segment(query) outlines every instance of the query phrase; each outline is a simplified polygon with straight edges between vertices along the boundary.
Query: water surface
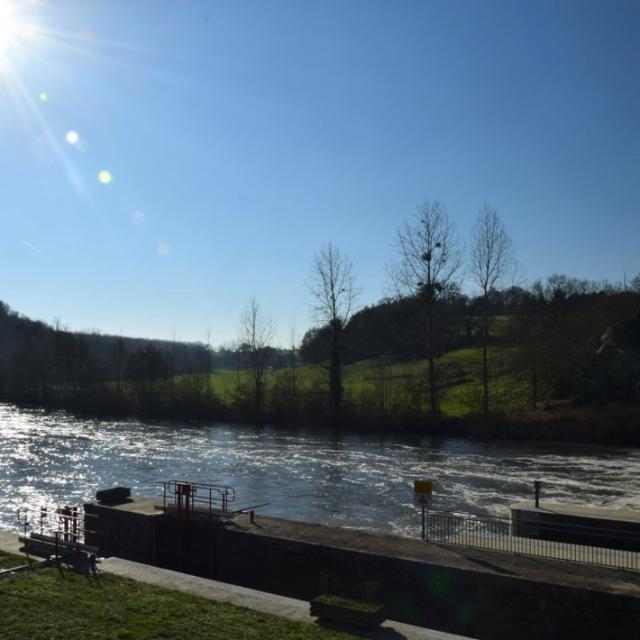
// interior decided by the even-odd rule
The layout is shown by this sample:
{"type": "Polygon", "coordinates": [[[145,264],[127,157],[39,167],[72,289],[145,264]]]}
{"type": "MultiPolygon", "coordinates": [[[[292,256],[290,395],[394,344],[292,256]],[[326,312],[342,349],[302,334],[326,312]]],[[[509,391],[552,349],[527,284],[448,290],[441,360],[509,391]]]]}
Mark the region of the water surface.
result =
{"type": "Polygon", "coordinates": [[[480,441],[449,438],[382,437],[301,430],[295,431],[226,424],[178,424],[82,419],[59,413],[20,409],[0,404],[0,528],[14,528],[16,508],[26,504],[38,507],[43,502],[78,504],[93,498],[96,490],[116,485],[130,486],[136,494],[158,495],[161,480],[178,479],[234,485],[241,505],[272,503],[260,511],[274,516],[415,536],[419,529],[419,517],[413,505],[412,480],[430,477],[434,482],[434,506],[449,511],[507,515],[509,503],[531,497],[533,479],[545,480],[544,499],[599,506],[640,508],[640,450],[571,444],[480,441]]]}

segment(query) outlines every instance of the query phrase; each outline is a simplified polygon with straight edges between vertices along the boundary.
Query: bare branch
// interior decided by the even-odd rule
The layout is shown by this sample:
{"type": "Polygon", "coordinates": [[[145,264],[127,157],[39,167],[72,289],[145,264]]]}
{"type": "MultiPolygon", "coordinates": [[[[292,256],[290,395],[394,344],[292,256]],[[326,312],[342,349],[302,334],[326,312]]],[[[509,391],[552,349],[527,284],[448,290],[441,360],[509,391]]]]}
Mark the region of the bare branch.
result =
{"type": "Polygon", "coordinates": [[[486,204],[479,213],[473,234],[473,241],[471,251],[470,268],[473,279],[484,294],[501,285],[504,280],[515,274],[517,266],[512,240],[507,233],[503,223],[496,210],[486,204]]]}
{"type": "Polygon", "coordinates": [[[259,414],[262,409],[265,393],[265,376],[267,364],[267,348],[275,333],[275,327],[271,318],[264,316],[259,303],[253,296],[240,317],[239,330],[239,342],[248,347],[251,364],[253,394],[255,409],[259,414]]]}
{"type": "Polygon", "coordinates": [[[397,230],[395,246],[400,256],[400,261],[389,269],[393,287],[398,295],[414,295],[425,290],[429,291],[433,299],[437,299],[442,292],[446,291],[455,280],[463,261],[462,243],[459,237],[457,226],[449,217],[445,206],[437,200],[425,200],[418,208],[412,221],[406,222],[397,230]]]}
{"type": "Polygon", "coordinates": [[[337,321],[344,327],[348,322],[352,314],[356,300],[360,293],[353,271],[353,265],[346,255],[330,243],[315,255],[311,269],[311,277],[309,288],[314,299],[312,307],[317,320],[323,324],[331,324],[337,321]]]}
{"type": "Polygon", "coordinates": [[[407,295],[417,296],[425,305],[426,315],[425,332],[427,350],[430,412],[433,416],[438,413],[438,405],[436,383],[435,345],[438,333],[437,301],[442,297],[446,297],[456,283],[455,277],[462,264],[463,257],[462,246],[456,225],[449,217],[445,206],[437,200],[431,201],[427,199],[419,206],[413,219],[397,229],[395,244],[400,259],[390,270],[391,279],[398,296],[407,295]]]}
{"type": "Polygon", "coordinates": [[[482,308],[482,367],[483,389],[483,411],[486,417],[489,413],[489,375],[488,352],[489,330],[488,299],[490,291],[501,285],[510,275],[514,274],[517,265],[512,242],[497,211],[486,204],[480,211],[474,228],[470,262],[471,275],[482,292],[483,303],[482,308]]]}
{"type": "Polygon", "coordinates": [[[317,321],[329,327],[330,349],[330,363],[327,369],[330,395],[330,406],[334,423],[338,424],[340,417],[343,397],[342,368],[343,331],[346,326],[353,311],[356,300],[360,292],[356,282],[351,261],[329,242],[315,257],[312,266],[309,287],[314,300],[313,308],[317,321]]]}

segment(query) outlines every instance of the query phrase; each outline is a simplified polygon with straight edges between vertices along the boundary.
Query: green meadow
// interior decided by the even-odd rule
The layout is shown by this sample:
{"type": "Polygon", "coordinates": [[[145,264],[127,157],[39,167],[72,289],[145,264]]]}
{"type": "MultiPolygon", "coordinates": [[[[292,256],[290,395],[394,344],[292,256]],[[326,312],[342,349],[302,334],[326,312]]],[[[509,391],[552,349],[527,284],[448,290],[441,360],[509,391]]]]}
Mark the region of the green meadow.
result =
{"type": "MultiPolygon", "coordinates": [[[[424,414],[428,409],[428,372],[426,359],[397,363],[387,358],[377,358],[349,364],[344,367],[345,400],[353,409],[365,412],[373,407],[386,413],[397,413],[409,410],[424,414]]],[[[482,351],[480,347],[457,349],[442,355],[436,362],[440,411],[446,416],[461,417],[480,412],[482,397],[482,351]]],[[[488,356],[491,375],[490,396],[495,409],[505,413],[525,409],[527,405],[527,391],[525,385],[509,371],[510,347],[496,346],[489,349],[488,356]]],[[[240,388],[250,384],[251,372],[245,369],[237,370],[222,369],[213,371],[209,378],[209,388],[223,405],[232,406],[240,388]]],[[[327,374],[323,367],[318,365],[303,365],[294,369],[297,389],[303,395],[314,389],[322,391],[326,388],[327,374]]],[[[265,377],[267,394],[291,378],[291,369],[268,370],[265,377]]],[[[179,376],[178,381],[187,382],[191,376],[179,376]]]]}

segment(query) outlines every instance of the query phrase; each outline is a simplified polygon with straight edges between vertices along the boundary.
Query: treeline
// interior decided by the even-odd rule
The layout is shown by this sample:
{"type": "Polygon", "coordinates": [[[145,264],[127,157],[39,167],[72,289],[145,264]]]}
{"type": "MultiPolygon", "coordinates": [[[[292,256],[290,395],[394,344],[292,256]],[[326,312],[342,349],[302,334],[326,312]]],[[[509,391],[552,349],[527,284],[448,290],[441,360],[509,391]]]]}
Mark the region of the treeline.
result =
{"type": "MultiPolygon", "coordinates": [[[[107,335],[96,332],[72,332],[57,321],[51,324],[33,320],[14,311],[5,302],[0,302],[0,400],[49,408],[63,408],[107,415],[140,415],[202,417],[228,416],[228,411],[223,411],[208,381],[215,367],[241,371],[249,368],[251,359],[249,346],[243,343],[215,349],[208,344],[107,335]]],[[[288,351],[267,346],[264,355],[271,368],[283,368],[290,362],[288,351]]],[[[239,389],[237,395],[242,396],[243,390],[239,389]]]]}
{"type": "Polygon", "coordinates": [[[210,344],[138,339],[69,331],[60,325],[31,321],[0,304],[0,396],[3,400],[105,414],[270,421],[343,425],[374,424],[386,429],[442,422],[442,399],[452,388],[470,387],[475,397],[466,400],[465,414],[494,419],[544,407],[637,402],[640,396],[640,275],[624,283],[584,280],[556,274],[527,286],[514,286],[517,264],[514,247],[496,210],[486,206],[480,211],[466,249],[443,204],[425,200],[414,217],[398,229],[394,245],[397,259],[389,268],[390,284],[396,294],[372,306],[357,310],[359,290],[353,262],[330,242],[313,257],[308,285],[316,322],[299,343],[293,334],[287,349],[273,346],[275,327],[256,298],[251,299],[240,317],[236,342],[214,350],[210,344]],[[471,349],[479,363],[476,370],[453,371],[445,356],[465,348],[471,349]],[[360,384],[345,386],[345,366],[363,362],[360,384]],[[476,296],[462,292],[460,281],[474,283],[476,296]],[[401,368],[393,365],[422,361],[425,366],[401,368]]]}
{"type": "MultiPolygon", "coordinates": [[[[4,400],[104,414],[251,419],[318,422],[331,420],[329,387],[318,378],[311,381],[300,373],[301,365],[323,366],[330,359],[327,326],[307,331],[298,350],[260,347],[266,378],[260,400],[261,417],[256,414],[255,379],[245,374],[252,369],[252,344],[239,340],[235,346],[213,349],[205,345],[70,332],[62,327],[31,321],[0,303],[0,390],[4,400]],[[215,377],[221,369],[230,377],[231,386],[224,398],[215,393],[215,377]]],[[[640,292],[630,287],[554,275],[527,288],[515,287],[492,291],[489,300],[489,345],[497,349],[490,362],[490,406],[493,416],[514,410],[503,379],[527,396],[516,407],[535,409],[566,398],[576,405],[638,401],[640,387],[640,292]]],[[[361,394],[346,393],[344,414],[352,423],[398,424],[404,420],[419,421],[428,381],[422,377],[406,380],[413,393],[404,393],[401,406],[388,400],[390,382],[385,379],[390,365],[426,358],[424,337],[425,307],[419,296],[386,300],[356,312],[345,327],[342,348],[345,365],[369,360],[368,375],[373,382],[361,394]]],[[[438,312],[443,328],[435,345],[437,357],[459,348],[479,346],[482,340],[482,298],[465,295],[455,288],[442,300],[438,312]]],[[[435,377],[439,393],[451,383],[444,373],[435,377]]],[[[481,413],[480,397],[475,412],[481,413]]]]}
{"type": "MultiPolygon", "coordinates": [[[[640,329],[637,318],[640,311],[640,291],[606,282],[589,281],[556,274],[527,288],[513,286],[501,291],[491,290],[487,306],[489,318],[488,345],[503,348],[492,359],[491,383],[496,385],[502,375],[516,378],[527,391],[529,408],[537,409],[541,400],[571,399],[581,403],[638,400],[640,377],[640,329]]],[[[348,364],[365,360],[384,359],[399,362],[427,357],[427,346],[424,339],[425,305],[419,296],[386,301],[357,312],[344,330],[344,361],[348,364]]],[[[442,328],[434,344],[436,358],[460,348],[481,346],[483,338],[481,296],[469,297],[454,289],[441,303],[438,312],[442,328]]],[[[328,359],[327,327],[308,330],[302,341],[300,353],[303,361],[319,365],[328,359]]],[[[494,412],[500,412],[500,407],[493,404],[494,412]]],[[[441,378],[436,384],[447,384],[441,378]]]]}
{"type": "Polygon", "coordinates": [[[210,357],[207,346],[173,341],[151,340],[101,334],[97,332],[71,332],[58,322],[51,324],[32,320],[11,310],[7,304],[0,302],[0,392],[4,399],[50,406],[70,406],[87,404],[99,396],[113,396],[113,392],[123,388],[125,381],[147,379],[152,380],[166,379],[176,375],[200,372],[207,368],[210,357]]]}
{"type": "MultiPolygon", "coordinates": [[[[528,287],[517,286],[518,263],[513,243],[498,212],[486,204],[479,212],[466,247],[456,225],[441,202],[427,200],[420,205],[414,217],[397,229],[395,241],[396,261],[389,269],[390,283],[397,295],[375,306],[353,314],[355,292],[353,267],[348,259],[330,244],[318,254],[312,268],[311,293],[318,303],[320,323],[305,335],[301,347],[302,358],[327,368],[332,418],[339,420],[341,408],[342,367],[347,363],[370,359],[426,359],[426,376],[416,382],[414,397],[427,398],[429,418],[440,418],[442,388],[450,383],[438,360],[443,354],[462,347],[478,347],[481,355],[479,404],[471,411],[488,417],[523,409],[522,394],[528,395],[527,407],[537,409],[540,398],[585,402],[636,399],[638,394],[640,352],[633,318],[640,312],[640,276],[619,284],[586,280],[555,274],[528,287]],[[474,296],[465,295],[459,287],[463,276],[479,293],[474,296]],[[601,344],[601,336],[610,329],[608,345],[601,344]],[[611,329],[621,323],[628,323],[625,329],[611,329]]],[[[423,408],[414,400],[414,409],[423,408]]]]}

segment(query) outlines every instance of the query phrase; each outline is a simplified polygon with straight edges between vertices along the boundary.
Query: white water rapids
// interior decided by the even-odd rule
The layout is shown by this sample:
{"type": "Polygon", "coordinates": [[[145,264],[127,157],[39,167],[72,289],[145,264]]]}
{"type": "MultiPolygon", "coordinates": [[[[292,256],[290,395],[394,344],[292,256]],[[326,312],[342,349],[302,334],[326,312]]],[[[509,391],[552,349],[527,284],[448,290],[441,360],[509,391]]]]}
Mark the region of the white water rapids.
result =
{"type": "Polygon", "coordinates": [[[434,483],[434,507],[445,510],[507,516],[510,503],[532,497],[533,479],[544,480],[543,500],[640,510],[640,450],[571,444],[486,441],[440,438],[336,434],[329,431],[289,430],[243,425],[94,420],[0,405],[0,529],[15,528],[15,509],[25,505],[36,507],[45,502],[76,504],[93,499],[96,490],[118,485],[130,486],[135,494],[159,495],[161,480],[177,479],[233,485],[240,505],[272,503],[259,512],[287,518],[413,536],[419,532],[420,518],[413,505],[412,480],[430,477],[434,483]]]}

